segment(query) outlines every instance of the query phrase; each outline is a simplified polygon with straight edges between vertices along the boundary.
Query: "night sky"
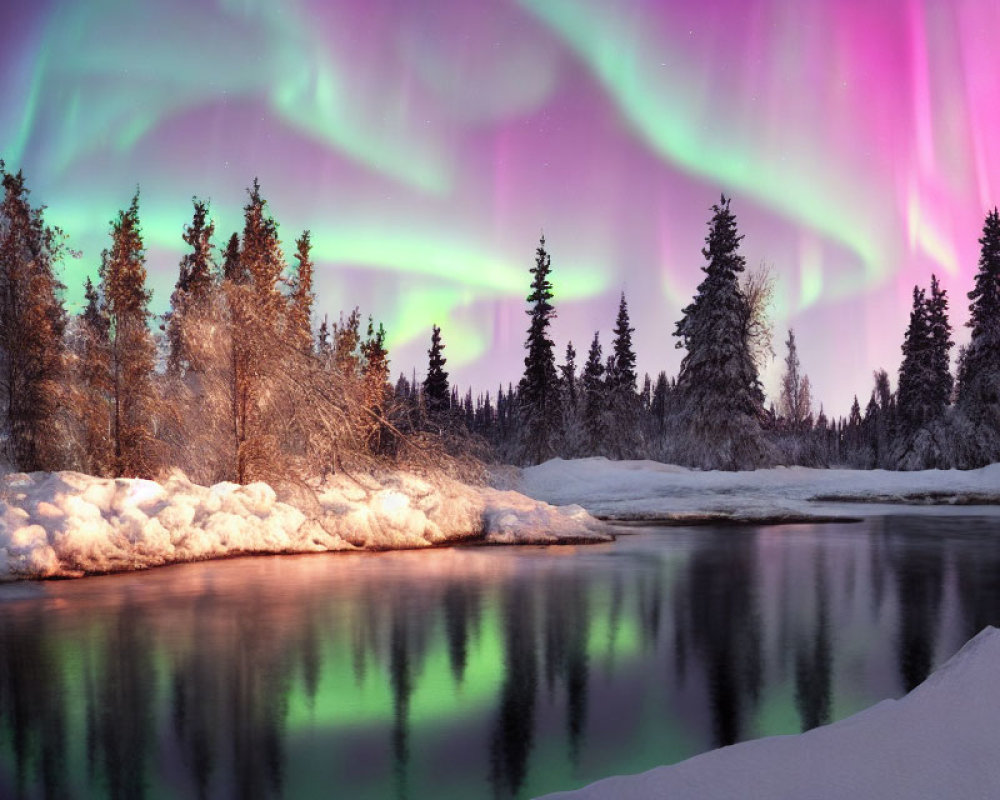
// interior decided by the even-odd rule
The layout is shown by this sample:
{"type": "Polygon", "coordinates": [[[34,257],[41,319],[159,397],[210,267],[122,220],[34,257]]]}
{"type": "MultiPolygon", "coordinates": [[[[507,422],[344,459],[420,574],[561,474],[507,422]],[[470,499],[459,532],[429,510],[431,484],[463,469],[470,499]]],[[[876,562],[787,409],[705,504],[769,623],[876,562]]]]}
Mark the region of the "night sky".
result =
{"type": "MultiPolygon", "coordinates": [[[[78,306],[84,275],[95,275],[111,218],[139,186],[156,312],[164,310],[174,281],[193,194],[211,201],[220,243],[240,226],[246,187],[258,175],[290,257],[299,230],[312,228],[318,263],[318,318],[357,306],[387,323],[394,372],[424,369],[431,323],[441,324],[453,382],[483,390],[519,378],[522,365],[527,285],[538,235],[543,229],[552,257],[558,316],[553,331],[560,357],[569,338],[582,356],[596,327],[607,345],[621,290],[630,300],[640,371],[675,373],[681,357],[670,333],[700,279],[705,225],[721,192],[732,195],[749,266],[767,262],[777,277],[775,344],[780,363],[786,326],[795,326],[803,368],[828,411],[844,415],[855,391],[866,400],[877,366],[895,375],[914,282],[925,284],[936,271],[951,295],[955,328],[964,323],[984,213],[1000,200],[1000,2],[809,1],[470,0],[217,0],[32,2],[5,0],[0,35],[0,152],[11,169],[23,168],[35,201],[49,205],[48,220],[63,227],[81,256],[64,263],[69,304],[78,306]]],[[[765,373],[766,390],[773,396],[781,363],[765,373]]]]}

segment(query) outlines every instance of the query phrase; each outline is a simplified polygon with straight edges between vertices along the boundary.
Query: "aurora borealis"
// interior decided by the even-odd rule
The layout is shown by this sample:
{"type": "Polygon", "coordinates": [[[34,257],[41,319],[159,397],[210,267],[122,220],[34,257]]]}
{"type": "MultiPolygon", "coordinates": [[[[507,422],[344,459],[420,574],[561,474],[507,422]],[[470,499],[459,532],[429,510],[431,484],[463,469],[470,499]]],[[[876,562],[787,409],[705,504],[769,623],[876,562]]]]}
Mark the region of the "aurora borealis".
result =
{"type": "MultiPolygon", "coordinates": [[[[387,323],[394,372],[423,367],[432,322],[442,325],[453,382],[486,390],[520,375],[528,271],[541,229],[551,250],[559,317],[553,328],[560,354],[570,338],[581,352],[598,326],[607,343],[620,290],[629,297],[640,371],[675,373],[680,357],[669,333],[700,278],[700,250],[710,206],[722,192],[733,195],[748,264],[768,263],[777,277],[775,350],[789,324],[796,328],[802,365],[828,410],[842,415],[855,391],[865,399],[876,367],[895,373],[913,285],[937,272],[951,297],[955,329],[964,322],[983,216],[1000,198],[999,3],[750,1],[466,0],[294,0],[12,1],[0,30],[0,153],[11,167],[24,169],[35,200],[49,205],[49,220],[63,227],[81,256],[64,264],[70,306],[79,300],[84,274],[95,275],[111,218],[139,184],[156,311],[164,310],[176,272],[192,194],[210,200],[222,236],[237,228],[246,186],[258,175],[288,251],[299,230],[311,227],[317,255],[318,311],[334,317],[356,305],[387,323]]],[[[768,392],[776,389],[778,362],[765,375],[768,392]]]]}

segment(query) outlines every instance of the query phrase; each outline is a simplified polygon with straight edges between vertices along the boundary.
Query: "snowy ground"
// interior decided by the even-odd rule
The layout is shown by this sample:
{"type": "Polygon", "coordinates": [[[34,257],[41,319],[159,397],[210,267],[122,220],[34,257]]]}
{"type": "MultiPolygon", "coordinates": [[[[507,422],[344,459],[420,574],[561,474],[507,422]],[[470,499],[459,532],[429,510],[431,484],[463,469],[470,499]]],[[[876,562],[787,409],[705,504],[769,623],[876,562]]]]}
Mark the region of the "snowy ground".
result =
{"type": "Polygon", "coordinates": [[[9,473],[0,482],[0,580],[77,576],[89,573],[120,571],[243,553],[284,553],[341,550],[415,548],[465,541],[504,544],[573,542],[610,539],[599,522],[577,505],[559,509],[511,491],[472,487],[445,478],[431,482],[406,473],[392,473],[380,479],[338,476],[313,489],[304,488],[279,499],[268,484],[197,486],[178,473],[162,483],[130,479],[100,479],[73,472],[52,473],[9,473]]]}
{"type": "Polygon", "coordinates": [[[523,470],[516,488],[530,496],[557,505],[577,503],[599,518],[618,520],[685,522],[704,520],[774,522],[901,513],[900,503],[921,506],[921,513],[1000,513],[1000,464],[972,471],[934,470],[915,472],[868,471],[793,467],[741,472],[700,471],[648,461],[608,461],[602,457],[567,461],[557,459],[523,470]]]}
{"type": "Polygon", "coordinates": [[[641,774],[605,779],[578,791],[548,795],[549,800],[595,800],[600,797],[621,800],[742,798],[746,800],[827,799],[880,800],[938,800],[942,798],[1000,798],[1000,761],[995,754],[1000,735],[1000,683],[996,679],[1000,656],[1000,629],[986,628],[920,686],[900,700],[887,700],[845,720],[795,736],[764,738],[713,751],[672,766],[660,767],[641,774]]]}

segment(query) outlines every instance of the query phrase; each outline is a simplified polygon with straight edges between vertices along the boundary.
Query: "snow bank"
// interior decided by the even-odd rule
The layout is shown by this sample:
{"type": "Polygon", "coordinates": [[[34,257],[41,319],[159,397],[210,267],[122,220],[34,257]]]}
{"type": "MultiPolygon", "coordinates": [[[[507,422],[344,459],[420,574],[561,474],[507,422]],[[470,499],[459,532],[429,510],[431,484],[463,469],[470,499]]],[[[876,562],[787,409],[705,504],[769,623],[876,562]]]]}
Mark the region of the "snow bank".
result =
{"type": "Polygon", "coordinates": [[[1000,463],[972,471],[942,470],[903,472],[820,469],[793,467],[741,472],[701,471],[649,461],[609,461],[601,457],[567,461],[557,459],[523,470],[519,489],[532,497],[555,504],[578,503],[596,516],[608,519],[688,522],[693,520],[776,521],[899,513],[899,509],[887,504],[911,503],[940,512],[971,504],[1000,506],[1000,463]]]}
{"type": "Polygon", "coordinates": [[[135,569],[241,553],[279,553],[363,549],[416,548],[470,540],[492,543],[550,543],[609,539],[598,522],[580,507],[556,508],[514,492],[468,486],[446,478],[432,482],[406,473],[391,473],[380,479],[337,476],[310,490],[302,489],[282,501],[267,484],[198,486],[176,473],[163,482],[131,479],[100,479],[74,472],[6,474],[0,485],[0,580],[62,576],[135,569]]]}
{"type": "Polygon", "coordinates": [[[607,778],[578,791],[555,794],[546,797],[579,800],[610,798],[618,800],[742,798],[746,800],[781,800],[785,798],[876,800],[938,800],[942,798],[1000,798],[1000,760],[995,757],[1000,734],[1000,683],[996,679],[1000,658],[1000,630],[987,627],[927,680],[903,699],[885,701],[845,720],[798,735],[760,739],[709,752],[673,766],[660,767],[638,775],[607,778]]]}

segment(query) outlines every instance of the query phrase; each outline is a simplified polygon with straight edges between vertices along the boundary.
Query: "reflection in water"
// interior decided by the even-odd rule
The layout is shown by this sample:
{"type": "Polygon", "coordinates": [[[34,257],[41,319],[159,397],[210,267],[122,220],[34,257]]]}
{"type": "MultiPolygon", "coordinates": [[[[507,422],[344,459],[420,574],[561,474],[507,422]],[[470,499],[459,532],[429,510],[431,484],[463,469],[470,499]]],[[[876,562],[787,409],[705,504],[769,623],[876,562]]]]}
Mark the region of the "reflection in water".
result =
{"type": "Polygon", "coordinates": [[[583,548],[459,549],[428,552],[247,559],[166,568],[148,573],[0,589],[0,797],[314,797],[333,793],[360,798],[523,796],[577,786],[611,773],[632,772],[751,737],[807,730],[913,687],[984,625],[1000,623],[1000,539],[996,523],[966,518],[891,518],[855,525],[634,531],[613,545],[583,548]]]}
{"type": "Polygon", "coordinates": [[[760,622],[757,600],[756,535],[752,530],[733,537],[729,531],[718,535],[706,534],[694,548],[685,576],[677,586],[683,599],[674,606],[684,616],[676,622],[678,629],[691,637],[695,649],[704,662],[702,668],[709,682],[714,746],[725,746],[745,738],[746,723],[758,700],[761,679],[760,622]],[[727,537],[730,541],[720,547],[719,536],[727,537]]]}

